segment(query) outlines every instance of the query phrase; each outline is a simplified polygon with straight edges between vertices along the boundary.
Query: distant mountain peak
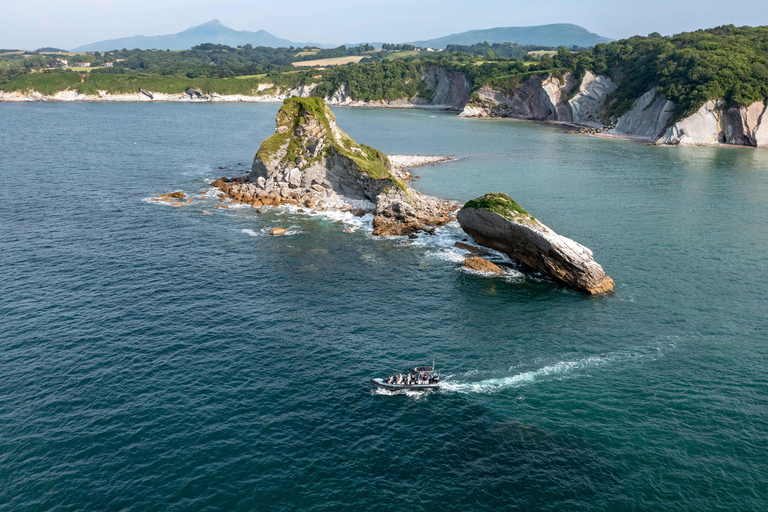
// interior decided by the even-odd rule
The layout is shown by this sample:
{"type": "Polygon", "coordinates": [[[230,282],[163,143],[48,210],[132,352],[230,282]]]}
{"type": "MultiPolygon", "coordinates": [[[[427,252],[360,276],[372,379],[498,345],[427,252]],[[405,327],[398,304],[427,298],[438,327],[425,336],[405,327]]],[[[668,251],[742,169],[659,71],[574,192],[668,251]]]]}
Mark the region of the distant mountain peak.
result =
{"type": "Polygon", "coordinates": [[[232,30],[225,26],[217,19],[214,19],[207,22],[190,28],[185,30],[192,30],[202,28],[224,28],[232,30]]]}
{"type": "Polygon", "coordinates": [[[125,48],[184,50],[203,43],[225,44],[233,47],[249,44],[253,46],[282,47],[300,46],[300,44],[284,39],[279,38],[264,30],[253,32],[235,30],[225,26],[217,18],[205,23],[187,29],[175,34],[152,36],[140,36],[120,38],[93,43],[76,48],[72,51],[79,52],[108,51],[125,48]]]}

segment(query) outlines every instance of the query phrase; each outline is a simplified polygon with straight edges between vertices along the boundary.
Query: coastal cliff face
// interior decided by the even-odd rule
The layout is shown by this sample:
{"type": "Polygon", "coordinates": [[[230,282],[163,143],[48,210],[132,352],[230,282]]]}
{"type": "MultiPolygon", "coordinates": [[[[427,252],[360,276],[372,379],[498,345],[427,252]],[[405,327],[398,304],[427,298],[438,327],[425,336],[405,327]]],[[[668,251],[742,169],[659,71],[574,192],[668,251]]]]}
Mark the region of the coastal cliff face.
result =
{"type": "Polygon", "coordinates": [[[486,85],[477,90],[477,99],[465,106],[461,117],[510,117],[543,121],[570,123],[596,127],[603,125],[602,117],[606,100],[617,86],[608,78],[587,72],[579,83],[571,73],[566,73],[561,79],[548,74],[544,74],[530,78],[515,90],[505,93],[486,85]],[[578,89],[571,99],[569,97],[578,85],[578,89]]]}
{"type": "Polygon", "coordinates": [[[725,108],[724,102],[709,101],[694,114],[676,123],[664,132],[658,142],[664,144],[683,145],[720,144],[743,145],[763,148],[768,147],[768,119],[765,115],[768,107],[762,102],[756,102],[747,107],[725,108]]]}
{"type": "Polygon", "coordinates": [[[472,88],[472,84],[467,78],[465,74],[459,71],[447,71],[443,68],[436,66],[429,66],[420,73],[420,80],[428,90],[433,92],[432,98],[417,98],[416,103],[426,104],[460,110],[464,107],[469,100],[472,88]]]}
{"type": "Polygon", "coordinates": [[[587,70],[579,86],[579,89],[575,96],[568,101],[571,111],[572,122],[586,126],[595,127],[599,127],[603,126],[606,115],[605,108],[608,97],[614,92],[617,86],[610,78],[604,76],[596,75],[587,70]]]}
{"type": "Polygon", "coordinates": [[[362,101],[352,99],[348,84],[343,84],[324,100],[330,105],[356,106],[363,107],[408,108],[435,108],[457,110],[463,109],[469,99],[472,88],[472,84],[467,78],[465,74],[459,71],[448,71],[441,67],[432,65],[424,68],[419,74],[419,80],[427,94],[423,96],[418,94],[412,98],[404,98],[393,100],[374,100],[362,101]]]}
{"type": "Polygon", "coordinates": [[[572,121],[572,114],[565,100],[568,92],[575,84],[570,74],[566,74],[562,80],[549,75],[544,74],[529,79],[516,89],[508,93],[503,92],[486,85],[476,91],[477,99],[468,104],[460,115],[464,117],[509,117],[545,121],[572,121]]]}
{"type": "Polygon", "coordinates": [[[212,184],[236,201],[257,206],[276,206],[282,204],[292,204],[321,209],[352,209],[374,213],[374,234],[383,236],[407,234],[451,221],[456,206],[450,202],[424,195],[410,188],[396,176],[388,157],[378,150],[356,142],[336,126],[335,117],[321,98],[294,98],[286,99],[277,116],[275,133],[263,141],[255,157],[250,174],[244,178],[228,182],[220,180],[212,184]]]}
{"type": "Polygon", "coordinates": [[[543,121],[570,123],[609,135],[634,138],[664,145],[702,145],[723,144],[768,147],[768,119],[765,102],[757,102],[747,107],[726,108],[724,101],[709,101],[693,114],[670,125],[676,105],[655,87],[637,99],[630,110],[617,119],[609,116],[607,108],[618,85],[609,78],[586,71],[578,85],[578,91],[573,94],[577,82],[569,72],[560,79],[546,74],[531,78],[511,92],[504,92],[485,85],[476,91],[477,95],[464,107],[461,117],[507,117],[543,121]]]}
{"type": "Polygon", "coordinates": [[[466,203],[457,216],[462,229],[479,244],[505,253],[515,262],[530,271],[542,273],[559,283],[587,294],[598,294],[613,290],[614,286],[613,280],[605,274],[601,266],[594,261],[592,251],[580,244],[556,233],[532,217],[506,194],[489,194],[466,203]]]}
{"type": "Polygon", "coordinates": [[[666,99],[666,97],[653,88],[638,99],[630,111],[620,117],[614,128],[606,132],[613,135],[626,135],[655,141],[662,137],[666,130],[667,123],[673,115],[674,103],[666,99]]]}

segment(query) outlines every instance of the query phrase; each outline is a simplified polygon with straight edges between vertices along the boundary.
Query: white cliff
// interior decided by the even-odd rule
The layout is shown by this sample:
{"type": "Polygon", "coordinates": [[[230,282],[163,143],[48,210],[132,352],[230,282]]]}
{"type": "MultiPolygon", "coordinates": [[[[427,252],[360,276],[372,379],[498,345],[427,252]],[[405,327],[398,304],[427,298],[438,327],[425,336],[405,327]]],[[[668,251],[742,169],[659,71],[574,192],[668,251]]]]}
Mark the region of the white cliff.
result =
{"type": "Polygon", "coordinates": [[[527,80],[516,89],[510,92],[503,92],[490,86],[483,86],[476,91],[478,98],[466,106],[459,116],[466,117],[485,117],[489,116],[551,121],[571,122],[572,116],[570,107],[566,101],[568,93],[577,84],[570,73],[566,73],[562,79],[546,74],[538,75],[527,80]]]}
{"type": "Polygon", "coordinates": [[[668,100],[663,94],[658,92],[656,87],[641,96],[630,110],[619,118],[615,127],[606,132],[613,135],[637,137],[654,141],[663,135],[667,124],[673,113],[674,103],[668,100]]]}
{"type": "Polygon", "coordinates": [[[587,70],[582,80],[577,94],[568,101],[572,112],[572,122],[582,125],[592,127],[602,127],[605,115],[603,111],[608,96],[615,90],[617,86],[610,78],[600,75],[595,75],[587,70]]]}
{"type": "Polygon", "coordinates": [[[724,114],[724,134],[725,141],[729,144],[748,145],[758,147],[768,147],[768,118],[766,114],[768,107],[764,102],[755,102],[749,106],[729,109],[724,114]]]}

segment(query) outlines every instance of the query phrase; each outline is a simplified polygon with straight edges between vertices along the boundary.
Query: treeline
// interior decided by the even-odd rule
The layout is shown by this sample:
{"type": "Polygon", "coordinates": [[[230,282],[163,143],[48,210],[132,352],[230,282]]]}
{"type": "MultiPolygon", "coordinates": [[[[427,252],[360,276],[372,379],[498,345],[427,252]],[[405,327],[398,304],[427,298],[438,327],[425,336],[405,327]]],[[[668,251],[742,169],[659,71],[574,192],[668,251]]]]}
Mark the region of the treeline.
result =
{"type": "Polygon", "coordinates": [[[512,43],[492,43],[485,42],[472,45],[463,45],[451,44],[446,46],[445,52],[456,52],[485,57],[489,60],[530,60],[532,57],[528,54],[533,51],[550,50],[554,50],[554,48],[544,46],[526,45],[520,45],[512,43]]]}
{"type": "Polygon", "coordinates": [[[597,46],[591,51],[578,53],[580,61],[573,67],[588,68],[597,73],[604,73],[620,81],[615,96],[615,111],[620,114],[631,108],[634,99],[655,86],[676,104],[676,117],[689,115],[696,111],[708,100],[724,98],[731,106],[745,106],[768,98],[768,27],[738,27],[728,25],[720,27],[664,37],[656,33],[643,37],[636,37],[597,46]]]}
{"type": "MultiPolygon", "coordinates": [[[[369,45],[322,50],[303,48],[230,47],[225,45],[204,44],[181,52],[131,50],[70,56],[70,63],[89,58],[93,65],[111,61],[114,66],[91,74],[119,74],[191,79],[222,79],[246,75],[260,75],[260,83],[283,85],[318,84],[315,95],[328,96],[346,84],[354,100],[391,100],[416,96],[429,97],[431,93],[418,78],[427,66],[432,65],[463,72],[475,89],[487,84],[506,90],[512,90],[529,77],[544,72],[560,75],[570,71],[580,78],[587,70],[612,77],[619,85],[608,103],[612,114],[620,115],[630,109],[637,98],[655,86],[676,104],[675,118],[691,114],[708,100],[724,98],[730,105],[746,105],[768,98],[768,27],[739,27],[727,26],[664,37],[656,33],[598,45],[589,50],[573,51],[561,47],[556,53],[533,56],[527,53],[543,47],[483,43],[469,46],[451,46],[444,52],[419,51],[400,59],[388,60],[393,52],[408,51],[404,45],[388,45],[379,52],[369,45]],[[316,70],[296,70],[291,65],[293,61],[365,54],[366,58],[361,63],[316,70]]],[[[41,54],[0,57],[0,87],[14,76],[49,65],[53,57],[41,54]]],[[[34,84],[44,74],[34,74],[25,83],[34,84]]],[[[231,86],[238,90],[247,90],[247,82],[231,86]]],[[[59,79],[60,84],[74,81],[73,77],[59,79]]],[[[16,80],[11,87],[18,91],[22,82],[16,80]]],[[[56,80],[49,79],[52,88],[56,80]]]]}

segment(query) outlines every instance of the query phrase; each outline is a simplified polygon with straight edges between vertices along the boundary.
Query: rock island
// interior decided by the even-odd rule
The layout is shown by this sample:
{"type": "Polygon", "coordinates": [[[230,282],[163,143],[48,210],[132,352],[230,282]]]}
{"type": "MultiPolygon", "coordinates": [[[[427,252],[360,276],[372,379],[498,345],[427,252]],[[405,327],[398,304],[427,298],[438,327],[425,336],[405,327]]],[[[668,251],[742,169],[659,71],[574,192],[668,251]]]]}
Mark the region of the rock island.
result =
{"type": "Polygon", "coordinates": [[[337,127],[334,115],[321,98],[303,98],[293,97],[285,100],[277,115],[275,133],[263,141],[255,156],[251,171],[247,176],[229,181],[217,180],[212,183],[235,201],[260,206],[276,206],[282,204],[302,205],[310,208],[346,210],[353,209],[374,214],[374,234],[384,236],[405,235],[450,222],[459,204],[422,194],[411,188],[398,176],[387,155],[376,149],[357,142],[337,127]]]}

